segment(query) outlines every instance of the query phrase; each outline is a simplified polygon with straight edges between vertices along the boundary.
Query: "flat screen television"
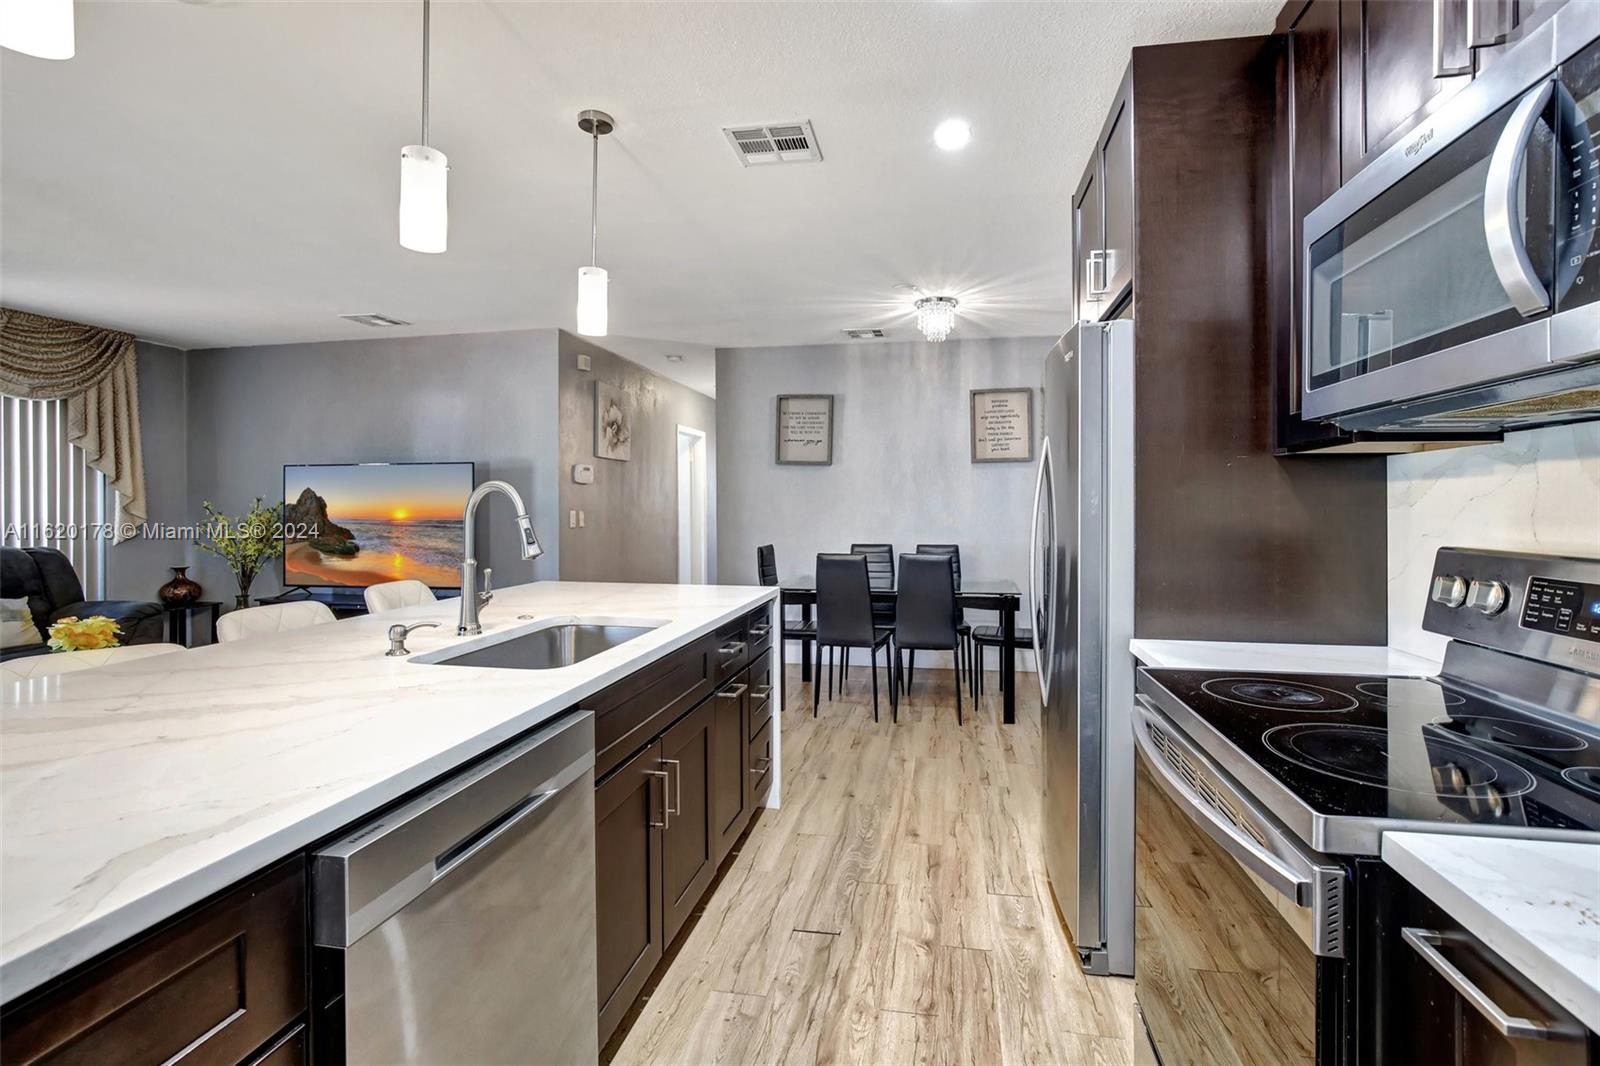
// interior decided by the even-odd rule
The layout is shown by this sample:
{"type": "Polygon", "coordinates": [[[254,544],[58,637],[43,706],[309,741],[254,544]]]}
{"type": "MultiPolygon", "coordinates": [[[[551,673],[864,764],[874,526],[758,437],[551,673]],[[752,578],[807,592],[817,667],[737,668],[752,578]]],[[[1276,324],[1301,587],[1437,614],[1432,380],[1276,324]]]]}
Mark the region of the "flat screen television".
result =
{"type": "Polygon", "coordinates": [[[416,579],[433,588],[457,588],[463,555],[463,509],[475,486],[475,468],[472,462],[285,465],[284,470],[283,584],[287,587],[358,588],[395,580],[416,579]]]}

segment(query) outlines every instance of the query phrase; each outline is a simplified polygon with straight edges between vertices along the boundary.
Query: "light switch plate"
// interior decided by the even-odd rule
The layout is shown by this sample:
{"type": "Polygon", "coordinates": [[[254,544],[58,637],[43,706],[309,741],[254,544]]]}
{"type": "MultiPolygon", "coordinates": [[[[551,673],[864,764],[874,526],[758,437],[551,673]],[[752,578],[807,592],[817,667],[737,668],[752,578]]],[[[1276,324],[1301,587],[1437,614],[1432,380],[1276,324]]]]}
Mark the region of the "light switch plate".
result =
{"type": "Polygon", "coordinates": [[[581,508],[578,512],[578,524],[579,528],[584,528],[586,525],[586,516],[584,511],[581,508]]]}
{"type": "Polygon", "coordinates": [[[575,510],[569,510],[569,528],[578,528],[578,512],[575,510]]]}
{"type": "Polygon", "coordinates": [[[594,480],[594,468],[592,464],[579,463],[572,466],[572,480],[578,484],[591,484],[594,480]]]}

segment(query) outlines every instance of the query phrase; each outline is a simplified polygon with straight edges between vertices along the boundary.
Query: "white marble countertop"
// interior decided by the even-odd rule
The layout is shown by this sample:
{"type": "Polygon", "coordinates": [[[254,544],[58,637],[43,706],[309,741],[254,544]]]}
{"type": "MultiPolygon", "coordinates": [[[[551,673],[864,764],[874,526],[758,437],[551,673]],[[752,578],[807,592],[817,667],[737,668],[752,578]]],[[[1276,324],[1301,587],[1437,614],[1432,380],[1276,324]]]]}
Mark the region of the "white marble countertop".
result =
{"type": "Polygon", "coordinates": [[[458,604],[451,600],[113,666],[0,686],[0,996],[6,1001],[424,784],[776,595],[776,588],[539,582],[497,590],[481,619],[485,635],[530,625],[518,616],[582,615],[665,621],[661,628],[567,668],[535,671],[432,665],[385,657],[387,627],[396,621],[439,620],[442,628],[416,630],[407,641],[414,654],[470,641],[454,635],[458,604]]]}
{"type": "Polygon", "coordinates": [[[1383,835],[1382,859],[1503,959],[1577,1017],[1591,1030],[1600,1031],[1600,845],[1445,834],[1402,832],[1383,835]]]}
{"type": "Polygon", "coordinates": [[[1402,676],[1433,676],[1439,672],[1440,662],[1385,646],[1367,646],[1156,640],[1135,638],[1130,643],[1131,653],[1147,667],[1204,670],[1246,670],[1256,672],[1359,674],[1402,676]]]}

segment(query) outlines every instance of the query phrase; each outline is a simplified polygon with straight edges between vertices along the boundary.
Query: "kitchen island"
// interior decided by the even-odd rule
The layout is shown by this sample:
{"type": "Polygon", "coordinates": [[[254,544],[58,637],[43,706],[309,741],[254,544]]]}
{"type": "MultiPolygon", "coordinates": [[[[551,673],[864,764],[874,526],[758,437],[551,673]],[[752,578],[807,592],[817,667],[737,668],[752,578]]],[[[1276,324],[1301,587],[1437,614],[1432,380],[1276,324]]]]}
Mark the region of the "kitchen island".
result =
{"type": "MultiPolygon", "coordinates": [[[[471,761],[676,654],[706,642],[754,612],[765,619],[776,590],[741,587],[538,582],[499,590],[482,612],[483,637],[456,637],[457,602],[450,600],[111,667],[8,685],[0,725],[0,999],[8,1003],[471,761]],[[569,666],[541,670],[417,663],[564,615],[655,627],[640,636],[569,666]],[[410,657],[387,657],[389,625],[437,622],[408,636],[410,657]]],[[[769,805],[777,805],[777,727],[768,739],[769,805]]]]}

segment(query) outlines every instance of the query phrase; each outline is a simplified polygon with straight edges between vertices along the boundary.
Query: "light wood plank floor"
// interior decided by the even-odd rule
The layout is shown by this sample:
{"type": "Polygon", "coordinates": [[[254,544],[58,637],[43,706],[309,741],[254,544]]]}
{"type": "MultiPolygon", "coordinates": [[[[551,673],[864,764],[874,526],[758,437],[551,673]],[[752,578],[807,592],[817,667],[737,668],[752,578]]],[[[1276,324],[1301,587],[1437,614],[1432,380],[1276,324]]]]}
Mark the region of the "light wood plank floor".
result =
{"type": "Polygon", "coordinates": [[[951,672],[918,671],[916,689],[893,724],[885,698],[880,723],[873,723],[868,671],[857,667],[845,698],[822,702],[820,718],[811,716],[811,690],[791,667],[783,716],[783,805],[762,813],[613,1051],[615,1064],[810,1063],[1131,1063],[1137,1026],[1131,980],[1085,977],[1049,899],[1039,841],[1039,710],[1031,675],[1019,676],[1018,723],[999,724],[998,678],[990,674],[981,709],[956,726],[951,672]]]}

